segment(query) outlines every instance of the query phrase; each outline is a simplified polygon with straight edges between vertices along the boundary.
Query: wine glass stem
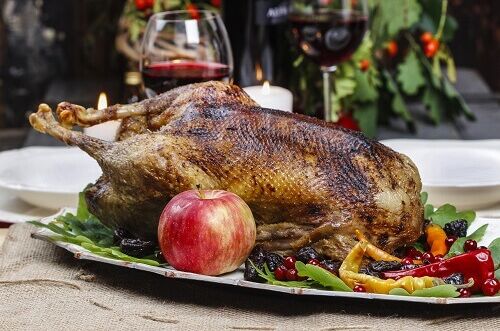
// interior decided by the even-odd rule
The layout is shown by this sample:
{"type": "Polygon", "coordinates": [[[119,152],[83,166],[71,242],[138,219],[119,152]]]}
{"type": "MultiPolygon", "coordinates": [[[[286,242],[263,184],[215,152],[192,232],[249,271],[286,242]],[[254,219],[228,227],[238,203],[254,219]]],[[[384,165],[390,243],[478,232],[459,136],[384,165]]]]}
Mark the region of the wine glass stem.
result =
{"type": "Polygon", "coordinates": [[[332,95],[333,91],[332,89],[331,74],[337,70],[336,66],[326,67],[322,66],[321,69],[323,77],[323,86],[324,108],[324,117],[325,121],[330,122],[336,122],[338,119],[338,114],[333,111],[332,104],[332,95]]]}

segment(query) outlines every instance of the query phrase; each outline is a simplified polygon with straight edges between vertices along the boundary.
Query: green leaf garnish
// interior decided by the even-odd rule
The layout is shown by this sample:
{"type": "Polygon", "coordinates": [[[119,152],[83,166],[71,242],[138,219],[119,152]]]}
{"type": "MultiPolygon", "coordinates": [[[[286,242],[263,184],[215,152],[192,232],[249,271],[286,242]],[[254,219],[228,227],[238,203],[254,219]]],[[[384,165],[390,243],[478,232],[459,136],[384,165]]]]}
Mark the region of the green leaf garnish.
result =
{"type": "Polygon", "coordinates": [[[303,262],[297,261],[295,265],[298,272],[299,276],[303,277],[307,277],[313,280],[322,286],[331,290],[352,292],[352,289],[347,286],[340,278],[336,276],[332,273],[318,266],[313,265],[309,264],[304,264],[303,262]]]}
{"type": "Polygon", "coordinates": [[[160,266],[161,262],[151,258],[138,258],[130,256],[121,252],[119,247],[113,247],[113,231],[104,225],[93,215],[89,212],[84,198],[84,194],[80,192],[78,206],[76,215],[71,213],[67,213],[58,217],[53,221],[47,224],[42,223],[38,221],[31,221],[30,224],[48,229],[55,233],[51,238],[52,240],[70,243],[80,246],[99,256],[130,262],[141,263],[154,266],[160,266]]]}
{"type": "Polygon", "coordinates": [[[476,242],[480,241],[483,237],[485,233],[488,226],[488,224],[484,224],[484,225],[477,229],[475,232],[468,236],[457,239],[450,248],[448,253],[445,258],[447,258],[464,253],[464,247],[463,247],[466,240],[471,239],[476,241],[476,242]]]}
{"type": "Polygon", "coordinates": [[[495,269],[499,269],[500,267],[500,237],[498,238],[497,238],[491,242],[488,248],[491,252],[491,255],[494,262],[495,269]]]}
{"type": "Polygon", "coordinates": [[[433,212],[431,214],[430,210],[427,210],[427,205],[425,212],[429,215],[426,215],[428,219],[431,219],[433,223],[438,225],[444,228],[445,224],[453,221],[458,219],[462,219],[466,220],[469,226],[474,221],[476,217],[476,213],[470,210],[468,211],[457,212],[456,207],[449,204],[445,204],[433,212]]]}
{"type": "Polygon", "coordinates": [[[428,193],[426,192],[421,192],[420,194],[420,198],[422,205],[426,205],[426,204],[428,200],[428,193]]]}
{"type": "Polygon", "coordinates": [[[409,292],[402,288],[397,288],[393,289],[388,293],[391,295],[411,296],[420,297],[458,297],[459,293],[453,285],[447,284],[445,285],[440,285],[428,288],[417,290],[410,294],[409,292]]]}
{"type": "Polygon", "coordinates": [[[260,277],[266,280],[268,284],[283,286],[287,287],[310,288],[313,282],[305,280],[306,281],[282,281],[276,280],[276,279],[273,272],[271,272],[266,263],[263,267],[265,269],[263,270],[262,270],[256,266],[253,262],[254,261],[249,260],[249,261],[260,277]]]}

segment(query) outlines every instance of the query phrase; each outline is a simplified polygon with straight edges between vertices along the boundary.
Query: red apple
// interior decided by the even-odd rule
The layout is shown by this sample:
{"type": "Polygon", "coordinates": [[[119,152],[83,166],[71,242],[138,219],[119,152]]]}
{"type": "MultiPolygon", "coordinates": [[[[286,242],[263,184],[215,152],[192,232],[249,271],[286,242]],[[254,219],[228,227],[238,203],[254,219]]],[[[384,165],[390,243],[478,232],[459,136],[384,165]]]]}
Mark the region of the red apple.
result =
{"type": "Polygon", "coordinates": [[[160,217],[158,232],[159,245],[167,262],[177,270],[207,275],[218,275],[232,271],[239,267],[250,253],[255,243],[256,233],[255,221],[248,205],[239,197],[235,194],[220,190],[190,190],[177,195],[166,205],[160,217]]]}

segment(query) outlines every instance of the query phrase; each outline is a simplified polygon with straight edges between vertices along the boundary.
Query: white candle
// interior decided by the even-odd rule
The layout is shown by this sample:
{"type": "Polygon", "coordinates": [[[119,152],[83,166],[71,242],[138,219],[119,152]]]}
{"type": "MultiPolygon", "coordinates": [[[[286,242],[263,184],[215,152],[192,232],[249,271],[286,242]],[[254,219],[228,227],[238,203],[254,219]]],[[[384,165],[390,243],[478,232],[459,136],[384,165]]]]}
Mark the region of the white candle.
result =
{"type": "MultiPolygon", "coordinates": [[[[115,141],[116,139],[121,121],[117,120],[109,121],[96,125],[84,129],[85,134],[93,137],[108,141],[115,141]]],[[[108,105],[106,94],[103,92],[101,92],[98,99],[97,109],[100,110],[105,109],[108,105]]]]}
{"type": "Polygon", "coordinates": [[[266,80],[262,86],[252,86],[244,88],[244,91],[255,101],[262,107],[265,108],[275,109],[290,112],[292,112],[293,102],[293,97],[292,93],[288,90],[284,88],[276,86],[270,86],[269,82],[266,80]]]}

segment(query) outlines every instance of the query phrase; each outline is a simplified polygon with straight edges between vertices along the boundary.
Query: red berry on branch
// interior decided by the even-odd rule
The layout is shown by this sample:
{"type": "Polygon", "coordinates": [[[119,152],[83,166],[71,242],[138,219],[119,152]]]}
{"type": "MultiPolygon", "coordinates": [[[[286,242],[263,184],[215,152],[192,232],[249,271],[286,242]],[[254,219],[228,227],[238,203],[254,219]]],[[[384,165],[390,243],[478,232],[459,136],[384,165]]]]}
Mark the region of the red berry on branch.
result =
{"type": "Polygon", "coordinates": [[[152,8],[154,4],[154,0],[134,0],[135,6],[138,10],[143,11],[147,9],[152,8]]]}
{"type": "Polygon", "coordinates": [[[200,17],[200,13],[197,6],[195,4],[191,3],[189,3],[186,7],[186,9],[189,13],[192,19],[199,19],[200,17]]]}
{"type": "Polygon", "coordinates": [[[364,72],[368,70],[370,66],[370,61],[367,59],[362,59],[359,63],[360,70],[364,72]]]}
{"type": "Polygon", "coordinates": [[[398,53],[399,47],[398,49],[398,45],[395,41],[391,41],[386,45],[386,49],[388,54],[391,58],[395,57],[398,53]]]}
{"type": "Polygon", "coordinates": [[[429,32],[425,32],[421,34],[420,39],[420,40],[424,45],[428,43],[432,40],[433,40],[433,35],[429,32]]]}
{"type": "Polygon", "coordinates": [[[424,45],[424,53],[426,57],[431,58],[438,52],[440,45],[439,41],[435,39],[433,39],[424,45]]]}
{"type": "Polygon", "coordinates": [[[220,7],[221,5],[222,0],[211,0],[211,2],[212,6],[216,7],[220,7]]]}

